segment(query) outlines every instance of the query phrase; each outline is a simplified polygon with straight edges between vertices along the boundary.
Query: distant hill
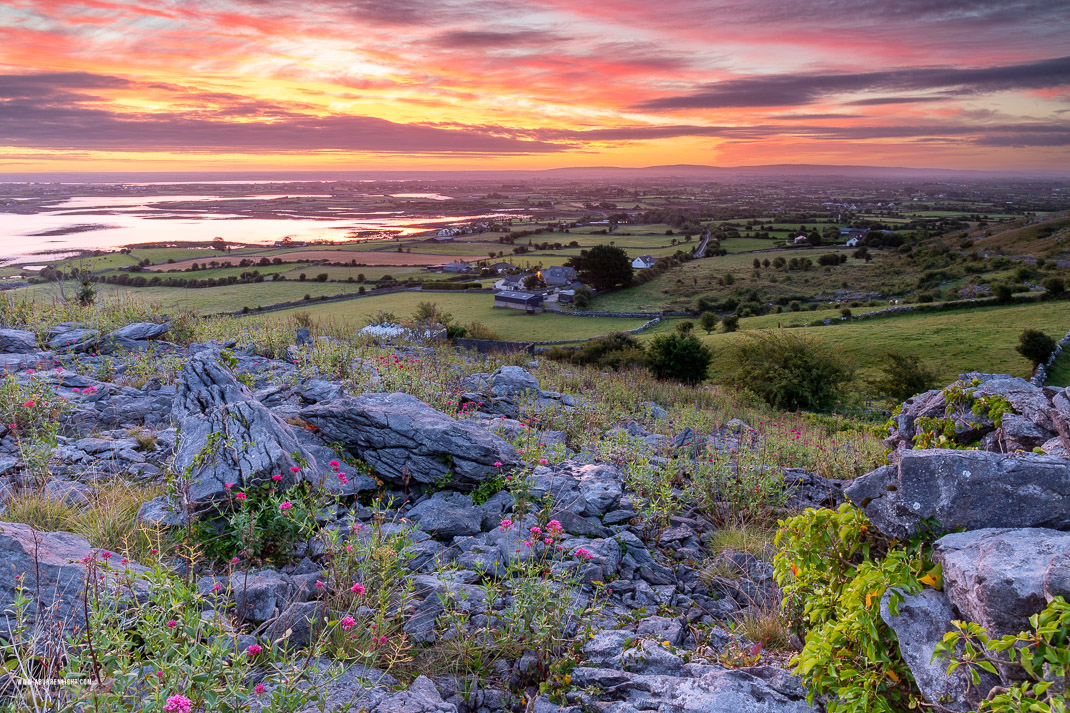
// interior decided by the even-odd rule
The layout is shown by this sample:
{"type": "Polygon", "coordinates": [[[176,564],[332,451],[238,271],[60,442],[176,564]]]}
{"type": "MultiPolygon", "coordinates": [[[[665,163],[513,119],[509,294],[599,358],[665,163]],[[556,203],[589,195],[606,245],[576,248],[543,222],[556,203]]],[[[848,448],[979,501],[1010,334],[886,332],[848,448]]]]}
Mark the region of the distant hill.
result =
{"type": "Polygon", "coordinates": [[[728,167],[690,164],[639,167],[568,167],[538,170],[383,171],[252,171],[230,172],[137,172],[92,173],[84,172],[54,173],[0,173],[0,181],[23,182],[122,183],[157,182],[269,181],[276,182],[298,181],[397,180],[459,181],[577,179],[633,179],[676,178],[696,180],[707,180],[752,177],[823,177],[964,179],[1035,178],[1051,179],[1070,178],[1070,171],[991,171],[850,165],[800,164],[778,164],[728,167]]]}
{"type": "Polygon", "coordinates": [[[990,251],[1010,256],[1031,256],[1049,259],[1063,259],[1070,258],[1070,212],[1065,211],[1052,214],[1041,219],[1033,218],[1023,218],[1007,224],[972,231],[970,237],[974,242],[974,248],[983,252],[990,251]]]}

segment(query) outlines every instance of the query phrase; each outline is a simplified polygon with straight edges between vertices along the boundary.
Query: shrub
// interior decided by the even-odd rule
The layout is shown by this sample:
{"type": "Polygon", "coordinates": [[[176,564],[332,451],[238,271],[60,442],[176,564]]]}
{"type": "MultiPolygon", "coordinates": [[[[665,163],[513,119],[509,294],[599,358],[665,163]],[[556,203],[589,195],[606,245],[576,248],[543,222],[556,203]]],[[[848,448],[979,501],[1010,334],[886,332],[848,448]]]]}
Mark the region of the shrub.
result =
{"type": "Polygon", "coordinates": [[[719,320],[713,312],[706,311],[701,314],[699,318],[699,323],[701,327],[707,334],[711,334],[714,329],[716,329],[719,320]]]}
{"type": "Polygon", "coordinates": [[[838,400],[841,388],[852,378],[852,370],[842,357],[818,342],[798,334],[782,330],[752,335],[736,347],[734,357],[737,367],[736,372],[727,381],[733,385],[751,391],[774,407],[791,410],[802,409],[827,412],[838,400]]]}
{"type": "Polygon", "coordinates": [[[646,356],[642,346],[633,336],[619,332],[586,342],[578,351],[555,353],[555,358],[559,359],[566,354],[568,360],[576,364],[593,365],[617,370],[629,366],[641,365],[645,363],[646,356]]]}
{"type": "Polygon", "coordinates": [[[491,328],[479,322],[473,322],[467,326],[467,337],[475,339],[496,340],[500,340],[501,336],[491,328]]]}
{"type": "Polygon", "coordinates": [[[869,381],[870,385],[877,394],[886,396],[895,402],[901,402],[914,395],[934,388],[937,384],[937,374],[916,355],[909,355],[893,351],[887,353],[881,368],[883,376],[869,381]]]}
{"type": "Polygon", "coordinates": [[[576,288],[573,300],[573,304],[576,308],[581,310],[586,309],[590,306],[590,303],[593,296],[591,291],[585,287],[576,288]]]}
{"type": "Polygon", "coordinates": [[[1040,331],[1032,329],[1025,329],[1020,335],[1016,351],[1031,362],[1034,368],[1040,364],[1046,362],[1056,347],[1056,343],[1054,339],[1040,331]]]}
{"type": "Polygon", "coordinates": [[[1011,303],[1013,296],[1013,290],[1012,286],[1006,283],[996,283],[991,286],[992,292],[996,299],[997,303],[1002,305],[1011,303]]]}
{"type": "Polygon", "coordinates": [[[723,333],[730,333],[738,330],[739,322],[739,315],[727,315],[721,321],[721,325],[723,333]]]}
{"type": "Polygon", "coordinates": [[[694,329],[694,323],[690,320],[684,320],[676,324],[675,330],[678,334],[683,335],[688,335],[692,333],[694,329]]]}
{"type": "Polygon", "coordinates": [[[1044,278],[1041,284],[1049,295],[1053,297],[1061,295],[1065,290],[1065,282],[1062,278],[1055,276],[1044,278]]]}
{"type": "Polygon", "coordinates": [[[647,364],[649,370],[656,378],[676,380],[686,384],[697,384],[705,379],[708,367],[712,359],[712,352],[693,335],[663,334],[657,336],[651,341],[647,364]]]}
{"type": "Polygon", "coordinates": [[[924,585],[939,586],[939,569],[933,566],[928,549],[915,539],[905,545],[885,539],[870,525],[863,512],[846,503],[837,510],[811,509],[785,521],[775,540],[779,550],[774,559],[774,574],[785,595],[785,606],[796,630],[804,639],[804,647],[790,663],[807,688],[810,703],[818,696],[828,697],[827,713],[858,713],[904,711],[917,708],[921,698],[908,668],[900,656],[895,634],[880,618],[880,601],[890,589],[890,607],[893,612],[904,594],[919,592],[924,585]]]}

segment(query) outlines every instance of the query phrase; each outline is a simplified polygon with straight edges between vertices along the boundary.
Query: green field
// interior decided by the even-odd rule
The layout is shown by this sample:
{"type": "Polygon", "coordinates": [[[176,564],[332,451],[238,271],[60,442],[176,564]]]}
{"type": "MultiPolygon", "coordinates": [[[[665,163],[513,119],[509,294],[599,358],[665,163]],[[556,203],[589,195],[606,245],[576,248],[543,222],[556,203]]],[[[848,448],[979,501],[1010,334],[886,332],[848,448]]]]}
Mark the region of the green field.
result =
{"type": "MultiPolygon", "coordinates": [[[[330,296],[346,293],[355,293],[359,286],[354,284],[338,283],[298,282],[288,280],[284,282],[271,282],[239,284],[210,288],[179,288],[157,287],[134,288],[100,283],[96,286],[99,300],[128,299],[158,306],[165,312],[172,310],[194,310],[205,315],[227,312],[236,312],[247,306],[252,308],[285,302],[300,300],[307,294],[314,298],[323,295],[330,296]]],[[[16,290],[14,294],[25,295],[37,301],[49,301],[61,299],[59,287],[53,282],[16,290]]],[[[64,286],[68,299],[77,293],[78,285],[68,280],[64,286]]]]}
{"type": "Polygon", "coordinates": [[[373,316],[381,312],[392,312],[399,320],[411,317],[420,302],[433,302],[441,309],[452,314],[456,322],[463,324],[480,322],[497,332],[502,339],[517,341],[543,341],[586,338],[639,327],[646,321],[642,319],[573,317],[548,313],[528,315],[518,310],[494,308],[492,294],[453,294],[437,292],[402,292],[320,305],[313,304],[294,309],[270,313],[256,318],[271,320],[289,319],[294,313],[307,313],[316,320],[345,324],[356,329],[369,324],[373,316]]]}
{"type": "MultiPolygon", "coordinates": [[[[1020,333],[1026,328],[1038,329],[1058,339],[1070,329],[1070,303],[1059,301],[1033,304],[990,307],[925,314],[912,314],[799,329],[798,332],[823,342],[852,361],[862,377],[876,375],[886,353],[894,351],[918,355],[937,372],[942,383],[948,383],[964,372],[978,370],[993,373],[1007,373],[1028,378],[1032,373],[1031,365],[1015,351],[1020,333]]],[[[696,327],[696,335],[712,348],[715,356],[711,371],[714,378],[732,371],[730,347],[746,336],[749,329],[775,327],[774,321],[783,320],[786,326],[789,318],[807,315],[813,320],[839,314],[834,312],[820,311],[785,315],[773,315],[740,320],[741,331],[730,334],[715,333],[708,336],[696,327]]],[[[672,330],[678,320],[670,320],[642,334],[640,339],[647,340],[657,333],[672,330]]],[[[1070,360],[1063,360],[1058,378],[1066,382],[1065,371],[1070,371],[1070,360]]]]}

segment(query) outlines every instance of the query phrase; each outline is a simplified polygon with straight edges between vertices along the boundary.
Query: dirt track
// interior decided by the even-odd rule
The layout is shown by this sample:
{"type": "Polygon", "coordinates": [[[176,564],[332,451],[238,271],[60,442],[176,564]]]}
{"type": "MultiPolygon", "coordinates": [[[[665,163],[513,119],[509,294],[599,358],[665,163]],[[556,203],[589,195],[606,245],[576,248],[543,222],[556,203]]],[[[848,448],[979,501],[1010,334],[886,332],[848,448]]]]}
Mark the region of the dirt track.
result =
{"type": "MultiPolygon", "coordinates": [[[[437,255],[380,251],[310,250],[296,250],[291,252],[268,255],[269,259],[279,258],[286,262],[300,262],[322,260],[348,263],[355,259],[358,264],[380,266],[421,266],[441,264],[453,261],[465,262],[483,259],[484,255],[437,255]]],[[[227,256],[181,260],[173,263],[148,266],[146,270],[158,272],[165,272],[171,270],[187,270],[192,263],[205,264],[211,261],[217,261],[220,267],[229,266],[236,267],[242,259],[251,259],[255,263],[260,257],[256,255],[245,254],[240,256],[227,256]]]]}

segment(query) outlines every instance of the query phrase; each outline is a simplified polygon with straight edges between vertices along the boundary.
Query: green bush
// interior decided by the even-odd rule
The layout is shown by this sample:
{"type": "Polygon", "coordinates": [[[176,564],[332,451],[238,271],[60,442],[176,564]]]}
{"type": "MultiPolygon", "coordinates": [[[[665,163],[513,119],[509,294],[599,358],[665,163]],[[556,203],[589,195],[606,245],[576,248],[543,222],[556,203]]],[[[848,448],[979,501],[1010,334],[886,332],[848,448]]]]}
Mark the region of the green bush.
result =
{"type": "Polygon", "coordinates": [[[939,569],[932,564],[929,551],[918,539],[904,545],[884,538],[871,526],[862,511],[846,503],[837,510],[813,509],[784,521],[775,541],[778,551],[774,558],[774,574],[785,595],[785,605],[796,633],[803,637],[804,647],[789,663],[808,689],[808,700],[812,703],[817,696],[827,697],[827,713],[868,713],[875,711],[890,713],[917,709],[922,699],[909,670],[899,653],[895,634],[880,618],[880,601],[892,589],[890,605],[893,612],[904,594],[919,592],[924,585],[940,587],[939,569]]]}
{"type": "Polygon", "coordinates": [[[1029,360],[1033,364],[1034,368],[1040,364],[1046,362],[1056,347],[1056,341],[1051,337],[1037,330],[1031,329],[1026,329],[1019,335],[1019,343],[1015,349],[1018,353],[1029,360]]]}
{"type": "Polygon", "coordinates": [[[701,313],[699,319],[699,323],[701,327],[707,334],[711,334],[714,329],[716,329],[719,319],[713,312],[706,311],[701,313]]]}
{"type": "Polygon", "coordinates": [[[1065,290],[1065,282],[1062,278],[1055,276],[1044,278],[1041,283],[1045,290],[1053,297],[1061,295],[1065,290]]]}
{"type": "Polygon", "coordinates": [[[881,377],[869,380],[869,384],[877,395],[885,396],[895,402],[901,402],[914,395],[934,388],[937,384],[937,374],[916,355],[910,355],[897,352],[888,352],[881,367],[883,373],[881,377]]]}
{"type": "Polygon", "coordinates": [[[739,315],[728,315],[723,318],[721,322],[722,330],[725,333],[730,333],[738,330],[739,322],[739,315]]]}
{"type": "Polygon", "coordinates": [[[789,410],[803,409],[817,411],[829,411],[837,402],[841,389],[852,377],[852,370],[842,357],[815,340],[784,330],[752,334],[735,348],[734,358],[736,370],[727,381],[734,386],[751,391],[774,407],[789,410]]]}
{"type": "Polygon", "coordinates": [[[660,334],[651,341],[647,361],[647,368],[656,378],[676,380],[688,384],[697,384],[705,379],[712,356],[711,351],[694,336],[678,334],[660,334]]]}

